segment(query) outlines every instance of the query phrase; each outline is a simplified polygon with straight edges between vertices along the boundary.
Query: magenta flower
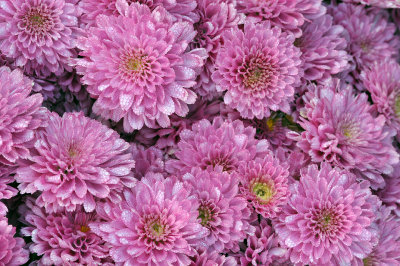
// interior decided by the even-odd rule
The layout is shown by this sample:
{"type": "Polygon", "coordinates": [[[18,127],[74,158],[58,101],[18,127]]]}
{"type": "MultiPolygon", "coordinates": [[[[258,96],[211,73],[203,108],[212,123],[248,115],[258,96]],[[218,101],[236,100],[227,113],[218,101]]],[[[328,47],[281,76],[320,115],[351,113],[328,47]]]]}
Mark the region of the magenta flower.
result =
{"type": "Polygon", "coordinates": [[[390,174],[393,170],[393,165],[399,161],[399,155],[392,145],[392,138],[393,134],[384,128],[385,122],[384,116],[373,117],[372,112],[373,108],[368,102],[368,98],[366,94],[353,95],[351,87],[339,84],[336,79],[316,88],[314,92],[310,91],[306,97],[306,104],[299,122],[305,131],[300,133],[290,132],[292,138],[298,141],[297,146],[304,152],[308,154],[313,162],[321,162],[325,161],[337,166],[354,171],[371,181],[371,187],[375,189],[384,187],[383,174],[390,174]]]}
{"type": "Polygon", "coordinates": [[[348,44],[346,51],[353,57],[353,69],[352,74],[354,78],[358,79],[359,74],[365,67],[369,67],[376,61],[380,61],[384,58],[396,58],[399,54],[400,42],[400,38],[395,34],[396,28],[393,23],[388,22],[388,17],[386,13],[374,8],[365,8],[360,5],[356,5],[343,3],[336,6],[331,6],[329,10],[334,19],[334,24],[342,25],[346,30],[344,35],[348,44]]]}
{"type": "Polygon", "coordinates": [[[299,47],[302,53],[301,57],[304,62],[304,79],[309,80],[326,80],[332,75],[336,74],[345,70],[349,67],[348,61],[350,61],[350,57],[345,50],[347,46],[347,41],[342,37],[344,29],[342,26],[333,24],[332,17],[329,15],[325,15],[315,19],[309,23],[305,23],[302,28],[303,34],[300,38],[295,41],[296,46],[299,47]]]}
{"type": "Polygon", "coordinates": [[[271,155],[267,155],[263,158],[256,158],[252,161],[244,162],[240,165],[237,172],[237,176],[241,185],[240,187],[240,191],[244,198],[247,199],[249,206],[254,207],[255,211],[266,218],[273,218],[280,212],[281,208],[286,202],[289,195],[288,186],[288,177],[289,173],[286,166],[282,166],[280,162],[271,155]]]}
{"type": "Polygon", "coordinates": [[[255,234],[253,235],[249,235],[246,240],[247,245],[241,244],[241,248],[243,253],[238,253],[239,257],[240,264],[244,266],[251,265],[270,265],[274,263],[284,262],[287,254],[287,250],[279,245],[278,239],[272,227],[268,225],[267,220],[262,219],[260,223],[257,222],[255,234]]]}
{"type": "Polygon", "coordinates": [[[279,147],[283,147],[287,148],[295,146],[293,140],[288,138],[286,135],[290,130],[289,128],[295,129],[291,126],[294,125],[292,116],[279,112],[271,112],[270,116],[261,120],[257,119],[247,120],[243,120],[244,124],[254,127],[256,129],[256,133],[255,137],[258,139],[267,139],[271,146],[271,148],[275,149],[279,147]]]}
{"type": "Polygon", "coordinates": [[[16,230],[16,228],[11,225],[9,225],[7,220],[4,216],[0,216],[0,265],[5,266],[17,266],[25,264],[29,259],[29,252],[24,249],[25,243],[23,239],[19,237],[14,237],[16,230]]]}
{"type": "Polygon", "coordinates": [[[95,209],[95,199],[104,199],[117,192],[122,190],[123,186],[133,186],[135,182],[130,170],[135,166],[129,150],[129,144],[120,139],[117,133],[94,120],[87,118],[81,113],[66,113],[62,118],[53,112],[49,117],[49,124],[46,129],[37,133],[37,140],[32,151],[32,156],[27,160],[21,161],[15,177],[20,184],[19,188],[22,193],[33,193],[37,191],[42,191],[36,202],[41,207],[45,207],[47,212],[57,212],[65,208],[68,211],[74,211],[82,204],[88,213],[95,209]]]}
{"type": "Polygon", "coordinates": [[[226,31],[223,35],[224,45],[218,53],[215,66],[217,70],[211,75],[217,86],[217,91],[226,91],[224,98],[224,102],[228,105],[238,110],[242,117],[251,119],[255,117],[261,119],[270,115],[270,110],[276,111],[279,109],[285,112],[289,112],[289,102],[294,94],[294,86],[298,83],[302,73],[300,67],[301,63],[300,56],[300,50],[293,45],[294,40],[294,36],[281,31],[279,27],[271,27],[269,23],[256,24],[248,22],[244,24],[244,33],[237,28],[226,31]]]}
{"type": "Polygon", "coordinates": [[[179,134],[186,129],[191,129],[193,124],[203,119],[211,121],[217,116],[221,116],[225,119],[235,120],[240,118],[240,116],[237,112],[225,105],[222,101],[218,99],[209,102],[201,98],[194,103],[195,104],[188,105],[189,111],[185,118],[174,115],[170,116],[171,124],[168,128],[149,128],[145,127],[138,131],[134,140],[146,146],[154,145],[156,148],[166,150],[167,153],[173,153],[177,144],[180,140],[179,134]]]}
{"type": "Polygon", "coordinates": [[[238,182],[237,178],[232,176],[225,172],[220,172],[204,171],[196,167],[192,172],[184,175],[182,179],[188,183],[191,193],[195,195],[199,202],[198,213],[198,217],[202,226],[208,229],[208,233],[201,241],[202,245],[210,251],[225,252],[231,250],[235,251],[239,249],[238,242],[243,240],[246,236],[246,234],[254,232],[254,228],[249,224],[249,220],[251,212],[247,205],[246,201],[239,193],[238,182]]]}
{"type": "Polygon", "coordinates": [[[250,127],[245,127],[240,120],[230,121],[225,121],[220,117],[216,117],[211,124],[206,118],[194,124],[191,130],[183,130],[180,135],[181,139],[177,146],[178,150],[174,153],[178,160],[171,160],[166,163],[166,169],[172,173],[176,172],[184,174],[190,172],[194,168],[199,167],[204,170],[221,170],[230,173],[237,171],[240,165],[257,157],[263,157],[270,152],[268,143],[265,139],[259,141],[254,138],[255,132],[254,128],[250,127]]]}
{"type": "Polygon", "coordinates": [[[192,257],[192,262],[188,265],[193,266],[204,266],[208,265],[229,266],[236,266],[237,264],[235,259],[231,256],[227,257],[223,255],[220,255],[218,252],[214,251],[207,251],[207,249],[200,249],[199,251],[198,249],[196,256],[192,257]]]}
{"type": "Polygon", "coordinates": [[[37,78],[33,78],[34,84],[33,91],[41,93],[43,97],[43,106],[52,111],[54,111],[61,115],[66,112],[81,111],[86,115],[90,114],[90,109],[92,105],[92,101],[88,93],[82,87],[79,77],[74,70],[73,72],[64,72],[58,76],[53,74],[43,79],[37,78]]]}
{"type": "Polygon", "coordinates": [[[344,2],[348,2],[359,3],[366,5],[377,6],[375,7],[386,8],[400,8],[400,4],[399,0],[344,0],[344,2]]]}
{"type": "Polygon", "coordinates": [[[181,18],[188,21],[193,22],[198,20],[198,16],[195,14],[194,10],[196,7],[196,0],[177,0],[173,1],[163,0],[80,0],[79,5],[82,10],[82,14],[81,21],[87,28],[96,24],[96,17],[99,15],[120,15],[117,6],[117,1],[119,5],[129,5],[136,2],[142,4],[146,5],[152,10],[159,6],[163,7],[177,19],[181,18]]]}
{"type": "Polygon", "coordinates": [[[131,145],[132,155],[135,162],[135,169],[133,169],[134,175],[139,181],[143,177],[149,172],[156,173],[164,173],[164,160],[162,151],[158,149],[153,146],[147,149],[140,145],[134,144],[131,145]]]}
{"type": "Polygon", "coordinates": [[[238,0],[238,10],[246,15],[256,21],[265,20],[269,21],[273,26],[277,26],[286,31],[290,31],[294,33],[296,37],[300,37],[302,33],[300,27],[309,19],[323,15],[326,9],[320,0],[271,0],[267,1],[253,0],[238,0]]]}
{"type": "Polygon", "coordinates": [[[164,8],[158,6],[152,13],[147,6],[134,3],[129,6],[117,5],[123,15],[118,17],[101,15],[97,17],[97,26],[87,30],[87,36],[79,39],[80,47],[83,51],[79,54],[84,57],[76,60],[76,71],[83,76],[80,81],[88,85],[87,90],[93,98],[97,99],[93,106],[93,111],[105,118],[115,121],[123,120],[123,127],[126,132],[131,132],[135,129],[141,129],[144,124],[149,127],[156,127],[156,121],[160,127],[168,127],[170,123],[169,116],[175,113],[180,116],[185,116],[188,111],[187,105],[195,102],[196,94],[188,88],[194,86],[197,73],[204,64],[203,59],[206,55],[205,50],[201,48],[187,51],[188,43],[193,40],[195,33],[192,26],[187,22],[174,22],[172,18],[164,8]]]}
{"type": "Polygon", "coordinates": [[[310,157],[297,147],[292,148],[290,149],[283,147],[279,147],[273,152],[275,153],[275,157],[283,163],[283,164],[288,166],[289,175],[288,180],[288,184],[292,184],[295,180],[299,180],[300,176],[300,173],[301,169],[309,165],[310,163],[310,157]]]}
{"type": "Polygon", "coordinates": [[[1,200],[5,199],[9,199],[18,194],[18,190],[8,185],[14,181],[14,179],[11,175],[15,173],[16,168],[16,164],[11,166],[0,163],[0,216],[5,216],[8,210],[6,206],[1,200]]]}
{"type": "Polygon", "coordinates": [[[199,21],[194,24],[194,28],[197,30],[197,34],[192,43],[192,47],[199,48],[197,47],[205,48],[208,54],[208,58],[204,66],[203,70],[200,74],[195,85],[196,91],[200,96],[211,98],[219,94],[216,90],[216,84],[211,80],[211,75],[215,70],[214,64],[219,50],[222,43],[222,33],[226,30],[237,27],[239,24],[243,24],[245,16],[243,14],[239,14],[236,9],[236,1],[216,0],[198,0],[197,3],[196,13],[199,17],[199,21]]]}
{"type": "Polygon", "coordinates": [[[66,69],[71,69],[68,65],[71,58],[76,56],[75,50],[77,37],[80,33],[78,26],[78,9],[76,8],[77,0],[17,0],[13,1],[7,0],[0,0],[0,27],[2,30],[0,33],[0,50],[6,56],[15,60],[15,65],[24,69],[26,73],[41,76],[48,76],[52,72],[60,74],[66,69]]]}
{"type": "Polygon", "coordinates": [[[169,265],[187,265],[191,262],[189,256],[194,256],[196,253],[194,248],[205,235],[206,231],[198,222],[198,205],[195,197],[191,197],[181,182],[172,177],[165,178],[160,174],[148,173],[133,189],[124,191],[124,201],[118,206],[107,203],[100,208],[112,213],[112,219],[106,223],[92,223],[90,228],[114,247],[109,252],[117,264],[134,265],[158,265],[162,264],[169,265]]]}
{"type": "Polygon", "coordinates": [[[395,216],[391,215],[391,209],[383,206],[382,206],[377,213],[377,217],[372,226],[378,233],[379,240],[374,246],[373,250],[366,258],[362,259],[357,259],[353,261],[351,265],[361,266],[378,265],[396,265],[400,264],[400,252],[398,248],[397,248],[400,244],[400,222],[395,216]]]}
{"type": "Polygon", "coordinates": [[[79,209],[73,212],[67,212],[63,211],[50,214],[46,213],[44,209],[36,206],[33,199],[28,199],[26,203],[29,209],[24,214],[24,222],[27,226],[22,229],[23,234],[32,238],[32,243],[29,247],[30,251],[42,257],[37,261],[40,265],[101,265],[109,259],[109,251],[110,247],[103,239],[92,232],[89,224],[93,222],[104,222],[94,213],[87,213],[79,209]]]}
{"type": "Polygon", "coordinates": [[[400,132],[400,65],[394,60],[377,62],[368,69],[367,69],[361,73],[360,77],[366,89],[370,92],[373,103],[379,113],[384,115],[387,121],[387,123],[399,132],[400,132]]]}
{"type": "Polygon", "coordinates": [[[396,215],[400,218],[400,163],[394,167],[394,171],[393,172],[390,176],[386,176],[385,181],[386,185],[378,194],[383,203],[390,207],[396,215]]]}
{"type": "Polygon", "coordinates": [[[11,165],[15,163],[20,158],[26,158],[30,155],[28,148],[33,145],[34,139],[34,134],[35,130],[42,126],[45,118],[45,109],[40,107],[42,103],[42,97],[39,93],[31,95],[32,87],[33,82],[23,75],[21,71],[17,69],[12,71],[7,67],[0,67],[0,74],[0,134],[1,138],[0,145],[0,163],[11,165]]]}
{"type": "Polygon", "coordinates": [[[295,264],[322,265],[329,263],[336,265],[346,265],[354,258],[364,259],[373,249],[373,241],[376,236],[371,224],[375,219],[374,211],[378,208],[379,201],[377,197],[372,195],[367,181],[355,182],[355,176],[344,170],[337,168],[331,168],[327,163],[322,163],[319,171],[317,165],[312,165],[302,171],[300,181],[291,186],[292,195],[289,200],[288,204],[284,206],[283,211],[279,216],[274,227],[281,243],[289,249],[291,262],[295,264]]]}

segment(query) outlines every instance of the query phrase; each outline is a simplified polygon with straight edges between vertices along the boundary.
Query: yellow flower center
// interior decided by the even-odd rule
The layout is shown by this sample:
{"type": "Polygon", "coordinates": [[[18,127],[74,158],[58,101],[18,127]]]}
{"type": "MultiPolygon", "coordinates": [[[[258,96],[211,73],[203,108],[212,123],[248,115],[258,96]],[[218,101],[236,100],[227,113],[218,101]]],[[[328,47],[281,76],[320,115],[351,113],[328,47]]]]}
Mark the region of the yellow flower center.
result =
{"type": "Polygon", "coordinates": [[[90,229],[87,225],[81,225],[80,230],[81,232],[86,233],[91,230],[90,229]]]}
{"type": "Polygon", "coordinates": [[[276,123],[273,118],[272,119],[271,117],[267,119],[266,122],[267,129],[270,131],[273,131],[275,124],[276,123]]]}
{"type": "Polygon", "coordinates": [[[361,133],[359,125],[359,123],[350,119],[344,119],[339,125],[340,130],[342,134],[345,138],[348,141],[353,142],[351,141],[356,141],[358,137],[359,137],[361,133]]]}
{"type": "Polygon", "coordinates": [[[256,196],[265,203],[268,203],[274,195],[274,190],[272,186],[266,183],[262,183],[259,182],[255,183],[254,183],[252,187],[253,194],[256,196]]]}

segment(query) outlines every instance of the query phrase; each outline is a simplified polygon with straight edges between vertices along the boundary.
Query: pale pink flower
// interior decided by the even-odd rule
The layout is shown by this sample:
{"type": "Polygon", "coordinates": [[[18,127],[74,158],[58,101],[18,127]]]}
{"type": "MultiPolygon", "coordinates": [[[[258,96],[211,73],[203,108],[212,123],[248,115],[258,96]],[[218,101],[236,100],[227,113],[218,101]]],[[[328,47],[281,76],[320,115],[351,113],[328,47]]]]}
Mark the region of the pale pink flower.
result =
{"type": "Polygon", "coordinates": [[[133,189],[124,191],[124,200],[118,205],[107,203],[98,207],[110,215],[111,220],[106,223],[91,223],[90,228],[114,247],[109,251],[117,265],[174,265],[188,265],[191,261],[189,257],[196,255],[195,249],[200,239],[205,236],[206,231],[198,221],[198,206],[197,199],[189,194],[181,182],[172,177],[165,178],[160,174],[148,173],[133,189]]]}
{"type": "Polygon", "coordinates": [[[277,235],[283,245],[289,249],[291,262],[300,265],[324,265],[330,263],[334,265],[346,265],[354,258],[362,259],[372,252],[376,234],[371,225],[375,218],[375,213],[380,203],[377,197],[372,195],[367,181],[356,182],[354,175],[347,171],[332,167],[326,163],[322,163],[320,169],[316,165],[312,165],[302,171],[300,181],[291,185],[291,196],[288,203],[283,209],[274,225],[277,235]]]}
{"type": "Polygon", "coordinates": [[[77,0],[11,0],[1,0],[0,3],[0,49],[3,54],[15,61],[15,65],[24,69],[26,73],[41,76],[49,76],[52,72],[60,74],[65,70],[72,70],[68,65],[71,59],[76,56],[76,39],[81,33],[78,23],[79,12],[76,6],[77,0]]]}
{"type": "Polygon", "coordinates": [[[255,118],[260,119],[270,116],[270,110],[274,111],[281,110],[285,112],[289,112],[289,103],[292,99],[294,94],[294,88],[298,83],[302,74],[300,57],[301,53],[299,49],[293,45],[294,35],[283,32],[279,27],[271,27],[269,23],[265,23],[255,24],[247,21],[244,26],[244,32],[237,28],[225,31],[223,35],[224,44],[220,49],[215,63],[216,71],[211,75],[217,86],[217,91],[224,92],[224,102],[231,107],[239,111],[240,115],[244,118],[251,119],[255,118]]]}
{"type": "Polygon", "coordinates": [[[195,79],[203,64],[206,53],[203,48],[187,51],[188,43],[194,39],[196,33],[189,22],[174,21],[170,14],[162,7],[157,7],[152,11],[145,5],[133,3],[129,6],[116,3],[122,16],[97,16],[97,26],[89,28],[86,36],[79,39],[79,46],[83,51],[79,54],[83,57],[76,60],[77,73],[83,75],[81,82],[87,85],[87,90],[96,101],[93,106],[93,111],[103,117],[117,122],[123,119],[123,127],[126,132],[131,132],[136,129],[140,129],[145,125],[149,127],[168,127],[170,123],[169,116],[175,113],[180,116],[185,116],[188,112],[187,104],[195,103],[196,95],[190,88],[196,84],[195,79]]]}
{"type": "Polygon", "coordinates": [[[28,148],[32,146],[35,139],[35,131],[39,128],[44,125],[45,115],[45,109],[40,107],[43,99],[40,94],[35,94],[31,95],[33,82],[29,79],[18,69],[12,71],[7,67],[0,67],[0,74],[0,134],[1,138],[0,145],[0,163],[11,165],[15,163],[20,158],[29,158],[29,152],[28,148]]]}
{"type": "Polygon", "coordinates": [[[65,208],[68,211],[74,211],[82,204],[87,212],[93,211],[96,204],[94,199],[104,199],[122,190],[124,186],[132,186],[136,183],[130,170],[134,167],[134,161],[129,150],[129,144],[122,140],[116,132],[102,125],[96,121],[86,117],[81,113],[66,113],[62,118],[53,112],[48,119],[49,124],[44,130],[37,132],[37,140],[31,152],[32,156],[28,159],[20,161],[15,178],[20,183],[19,188],[22,193],[32,193],[40,191],[41,193],[37,200],[37,204],[41,207],[45,207],[47,212],[56,212],[65,208]]]}

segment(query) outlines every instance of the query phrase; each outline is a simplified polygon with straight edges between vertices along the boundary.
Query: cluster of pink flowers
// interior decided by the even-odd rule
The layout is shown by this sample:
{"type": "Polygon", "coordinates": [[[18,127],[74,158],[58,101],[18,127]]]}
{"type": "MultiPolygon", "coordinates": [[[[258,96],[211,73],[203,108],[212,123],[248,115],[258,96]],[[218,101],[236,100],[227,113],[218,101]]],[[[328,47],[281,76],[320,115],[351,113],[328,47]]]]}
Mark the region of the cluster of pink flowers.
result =
{"type": "Polygon", "coordinates": [[[333,265],[400,266],[400,0],[15,0],[0,0],[0,266],[39,265],[126,265],[228,266],[241,265],[333,265]]]}

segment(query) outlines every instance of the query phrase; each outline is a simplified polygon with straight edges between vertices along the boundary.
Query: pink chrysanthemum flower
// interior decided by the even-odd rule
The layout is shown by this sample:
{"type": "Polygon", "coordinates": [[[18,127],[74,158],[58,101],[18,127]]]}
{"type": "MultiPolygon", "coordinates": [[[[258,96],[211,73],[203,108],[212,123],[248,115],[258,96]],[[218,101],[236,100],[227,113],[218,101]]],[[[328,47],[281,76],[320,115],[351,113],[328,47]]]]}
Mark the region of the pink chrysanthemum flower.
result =
{"type": "Polygon", "coordinates": [[[1,51],[0,49],[0,67],[5,66],[12,67],[13,62],[12,61],[12,60],[6,57],[1,51]]]}
{"type": "Polygon", "coordinates": [[[21,71],[17,69],[12,71],[7,67],[0,67],[0,74],[0,134],[1,138],[0,145],[0,163],[11,165],[19,158],[26,158],[30,155],[28,148],[34,143],[34,131],[42,126],[45,115],[45,109],[40,107],[42,103],[42,96],[39,94],[30,95],[32,90],[32,81],[23,75],[21,71]]]}
{"type": "Polygon", "coordinates": [[[236,7],[236,2],[231,0],[228,1],[224,0],[198,0],[197,3],[196,13],[199,17],[199,21],[194,24],[194,28],[197,30],[197,34],[192,43],[192,47],[200,47],[205,48],[208,54],[208,58],[204,66],[203,70],[200,74],[197,80],[196,91],[200,96],[211,98],[218,95],[215,84],[211,78],[211,74],[214,72],[215,68],[214,64],[220,47],[222,43],[222,39],[221,36],[224,31],[236,27],[244,22],[244,15],[237,12],[236,7]]]}
{"type": "Polygon", "coordinates": [[[290,31],[294,33],[296,37],[300,37],[302,33],[300,28],[308,18],[314,18],[323,15],[326,9],[322,4],[322,1],[318,0],[270,0],[266,1],[254,0],[238,0],[238,10],[256,21],[265,20],[270,21],[272,25],[280,27],[286,31],[290,31]]]}
{"type": "Polygon", "coordinates": [[[249,224],[250,210],[247,206],[246,200],[239,194],[238,179],[225,172],[216,172],[204,171],[197,168],[183,176],[183,180],[187,182],[192,195],[196,195],[199,203],[198,212],[198,217],[202,226],[208,229],[208,234],[201,241],[202,245],[210,251],[225,252],[231,250],[235,251],[239,249],[238,243],[245,238],[247,233],[254,233],[254,228],[249,224]]]}
{"type": "Polygon", "coordinates": [[[188,21],[193,22],[198,20],[198,16],[194,13],[196,6],[196,0],[176,0],[172,1],[166,0],[80,0],[79,5],[82,10],[81,22],[88,27],[92,26],[96,24],[96,17],[99,15],[119,15],[117,4],[129,5],[135,2],[146,5],[152,10],[159,6],[163,7],[171,14],[177,19],[181,18],[188,21]]]}
{"type": "Polygon", "coordinates": [[[396,215],[400,218],[400,163],[394,167],[394,171],[393,172],[390,176],[386,176],[385,180],[386,186],[382,190],[378,192],[378,194],[383,203],[390,207],[396,215]]]}
{"type": "Polygon", "coordinates": [[[400,132],[400,65],[394,60],[377,62],[368,69],[367,69],[361,73],[360,77],[365,87],[371,94],[372,101],[378,112],[386,117],[387,123],[399,132],[400,132]]]}
{"type": "Polygon", "coordinates": [[[5,216],[7,212],[8,211],[6,206],[1,200],[5,199],[9,199],[18,194],[18,190],[8,185],[14,181],[14,178],[10,175],[14,174],[17,166],[15,165],[10,166],[0,163],[0,216],[5,216]]]}
{"type": "Polygon", "coordinates": [[[114,247],[109,252],[118,265],[187,265],[191,262],[189,256],[194,256],[196,253],[194,248],[205,235],[206,231],[198,222],[198,208],[197,199],[189,194],[181,182],[172,177],[165,178],[160,174],[149,173],[131,190],[124,191],[124,200],[119,207],[107,203],[100,208],[114,213],[112,219],[107,223],[91,223],[91,228],[114,247]]]}
{"type": "Polygon", "coordinates": [[[351,59],[345,50],[347,46],[347,41],[342,36],[344,29],[342,26],[333,24],[331,15],[324,15],[303,26],[303,35],[295,41],[295,45],[300,48],[302,53],[301,57],[304,62],[303,66],[304,70],[304,79],[312,81],[313,80],[324,80],[335,74],[341,72],[349,67],[348,62],[351,59]]]}
{"type": "Polygon", "coordinates": [[[243,118],[247,118],[251,119],[255,117],[261,119],[270,115],[270,110],[276,111],[279,109],[285,112],[289,112],[289,102],[294,94],[294,85],[298,83],[302,73],[300,67],[301,63],[300,56],[300,50],[293,45],[294,39],[293,35],[282,32],[280,28],[276,27],[272,27],[267,23],[254,24],[247,21],[244,26],[244,32],[237,28],[225,31],[223,35],[224,46],[220,50],[217,56],[215,67],[216,71],[211,75],[217,86],[217,91],[226,91],[224,98],[224,102],[233,108],[237,109],[243,118]]]}
{"type": "Polygon", "coordinates": [[[293,117],[287,114],[280,112],[276,112],[272,111],[270,116],[261,120],[257,119],[248,120],[244,119],[243,121],[245,125],[253,126],[256,130],[256,135],[254,136],[258,139],[267,139],[271,146],[274,150],[279,147],[292,148],[290,147],[294,146],[294,141],[285,135],[291,130],[298,130],[297,125],[293,122],[293,117]]]}
{"type": "Polygon", "coordinates": [[[133,158],[135,162],[134,176],[139,180],[143,177],[149,172],[156,173],[164,173],[164,160],[162,151],[158,149],[153,146],[147,149],[140,145],[133,144],[131,145],[133,158]]]}
{"type": "Polygon", "coordinates": [[[217,266],[215,265],[222,266],[237,266],[236,260],[231,256],[226,257],[228,256],[221,255],[216,251],[206,251],[208,250],[203,248],[198,250],[196,256],[192,257],[192,262],[188,265],[193,266],[217,266]]]}
{"type": "Polygon", "coordinates": [[[290,149],[283,147],[279,147],[273,152],[275,153],[275,157],[286,165],[288,166],[289,175],[288,179],[288,183],[290,184],[294,182],[295,180],[299,180],[300,176],[300,170],[310,164],[310,159],[308,155],[303,153],[298,147],[295,147],[290,149]]]}
{"type": "Polygon", "coordinates": [[[344,3],[335,6],[330,6],[329,11],[334,19],[334,23],[341,25],[346,29],[344,36],[348,42],[347,51],[354,59],[352,74],[354,78],[358,79],[359,74],[363,68],[371,66],[376,61],[380,61],[384,58],[397,58],[399,54],[400,38],[395,34],[396,28],[394,24],[388,22],[388,14],[375,8],[365,8],[360,5],[356,5],[344,3]]]}
{"type": "Polygon", "coordinates": [[[109,251],[110,247],[103,239],[92,232],[90,228],[89,224],[93,222],[104,222],[94,213],[87,213],[80,209],[73,212],[66,212],[64,211],[50,214],[46,213],[44,209],[36,206],[33,199],[28,199],[26,203],[28,208],[24,215],[23,219],[27,226],[22,229],[22,234],[32,238],[32,243],[29,247],[30,251],[42,257],[37,261],[39,265],[102,265],[109,257],[109,251]]]}
{"type": "Polygon", "coordinates": [[[273,263],[283,262],[286,258],[287,250],[284,248],[280,247],[277,237],[273,229],[267,222],[267,220],[262,219],[260,223],[257,222],[255,234],[253,235],[249,235],[246,240],[246,245],[243,243],[240,244],[241,248],[241,253],[238,254],[238,258],[241,265],[245,266],[252,265],[270,265],[273,263]]]}
{"type": "Polygon", "coordinates": [[[374,6],[382,8],[400,8],[400,1],[398,0],[344,0],[344,2],[361,3],[361,4],[374,6]]]}
{"type": "Polygon", "coordinates": [[[376,215],[377,217],[372,225],[373,229],[377,231],[378,235],[378,242],[374,246],[373,250],[366,258],[362,259],[356,259],[352,261],[351,265],[360,266],[378,266],[382,265],[386,266],[395,265],[400,265],[400,251],[398,248],[400,244],[400,221],[395,216],[391,214],[391,209],[383,206],[379,210],[376,215]]]}
{"type": "Polygon", "coordinates": [[[5,266],[15,266],[24,265],[29,259],[29,252],[23,248],[26,245],[23,239],[19,237],[14,237],[16,230],[16,228],[8,224],[7,218],[0,215],[0,265],[5,266]]]}
{"type": "Polygon", "coordinates": [[[262,157],[270,153],[268,141],[264,140],[259,141],[254,138],[255,132],[254,128],[250,127],[245,127],[240,120],[230,121],[225,121],[220,117],[216,117],[212,123],[205,119],[193,124],[192,130],[184,130],[180,135],[181,139],[177,146],[178,150],[174,153],[178,160],[171,160],[166,163],[167,170],[172,173],[177,172],[184,174],[190,172],[192,168],[199,167],[204,170],[215,170],[219,169],[231,173],[237,170],[240,165],[257,157],[262,157]]]}
{"type": "Polygon", "coordinates": [[[202,119],[206,119],[212,121],[217,116],[222,114],[223,117],[222,110],[225,106],[222,101],[217,100],[210,102],[208,102],[202,99],[198,99],[194,104],[188,105],[189,111],[186,117],[180,117],[176,115],[172,115],[170,118],[171,122],[171,126],[167,128],[150,128],[144,127],[140,130],[139,130],[135,136],[135,141],[136,141],[146,146],[154,146],[159,149],[163,149],[174,148],[180,140],[179,135],[184,129],[191,129],[192,125],[202,119]]]}
{"type": "Polygon", "coordinates": [[[21,161],[15,177],[20,184],[19,188],[22,193],[33,193],[37,191],[42,192],[36,201],[40,207],[44,206],[48,212],[56,212],[64,208],[68,211],[73,211],[82,204],[87,212],[93,211],[95,207],[95,199],[103,199],[109,197],[114,193],[122,190],[123,186],[133,186],[135,181],[131,173],[134,163],[129,148],[129,144],[122,140],[117,133],[94,120],[87,118],[81,113],[66,113],[62,118],[53,112],[49,117],[49,124],[44,130],[37,133],[37,140],[32,151],[32,156],[27,160],[21,161]]]}
{"type": "Polygon", "coordinates": [[[203,59],[206,53],[202,48],[186,51],[188,44],[194,37],[196,33],[190,23],[181,21],[173,22],[172,18],[164,8],[158,6],[153,12],[145,5],[133,3],[129,6],[119,5],[120,11],[123,15],[118,17],[101,15],[97,17],[97,26],[89,29],[86,37],[79,38],[82,58],[76,60],[76,68],[78,73],[83,75],[81,81],[88,85],[87,90],[96,101],[93,106],[93,111],[105,118],[115,121],[123,120],[124,131],[131,132],[135,129],[141,129],[144,124],[149,127],[156,127],[156,122],[162,127],[168,127],[170,123],[169,116],[175,113],[180,116],[185,116],[188,111],[187,105],[195,102],[196,94],[188,88],[194,86],[197,73],[203,65],[203,59]]]}
{"type": "Polygon", "coordinates": [[[291,186],[292,193],[288,203],[279,216],[274,227],[281,243],[289,249],[291,262],[297,265],[325,265],[329,263],[333,265],[347,265],[354,257],[363,259],[372,251],[375,235],[371,225],[375,217],[374,213],[380,203],[377,197],[371,194],[368,181],[356,182],[355,177],[349,172],[336,168],[332,169],[329,164],[322,163],[319,171],[317,165],[312,165],[302,171],[300,181],[291,186]]]}
{"type": "Polygon", "coordinates": [[[389,174],[393,171],[393,167],[399,160],[399,155],[392,145],[392,133],[384,128],[385,122],[384,116],[373,117],[372,112],[373,108],[368,102],[368,98],[366,94],[353,95],[351,87],[338,84],[338,80],[334,80],[309,92],[306,106],[303,111],[299,123],[305,131],[299,133],[290,131],[290,137],[298,141],[297,146],[304,152],[310,156],[313,162],[321,162],[325,161],[337,166],[362,174],[366,178],[371,181],[371,186],[375,189],[385,186],[381,174],[389,174]]]}
{"type": "Polygon", "coordinates": [[[34,83],[33,90],[42,94],[43,98],[44,98],[43,105],[44,106],[51,111],[56,111],[60,116],[66,112],[81,111],[87,116],[91,112],[92,100],[86,90],[83,89],[79,77],[74,70],[73,72],[64,72],[58,76],[53,74],[45,79],[34,78],[34,83]]]}
{"type": "Polygon", "coordinates": [[[269,154],[262,158],[256,158],[252,161],[244,162],[240,165],[236,174],[239,179],[240,184],[240,191],[244,198],[247,199],[249,206],[254,207],[255,211],[266,218],[274,218],[286,201],[289,195],[288,186],[288,177],[289,173],[287,167],[282,165],[279,161],[269,154]]]}
{"type": "Polygon", "coordinates": [[[7,0],[0,0],[0,28],[2,28],[0,35],[0,50],[6,56],[15,60],[15,65],[23,68],[26,73],[41,76],[48,76],[52,72],[60,74],[66,69],[70,69],[67,64],[71,58],[76,56],[75,50],[77,37],[80,33],[78,26],[78,10],[76,6],[78,0],[17,0],[13,1],[7,0]]]}

